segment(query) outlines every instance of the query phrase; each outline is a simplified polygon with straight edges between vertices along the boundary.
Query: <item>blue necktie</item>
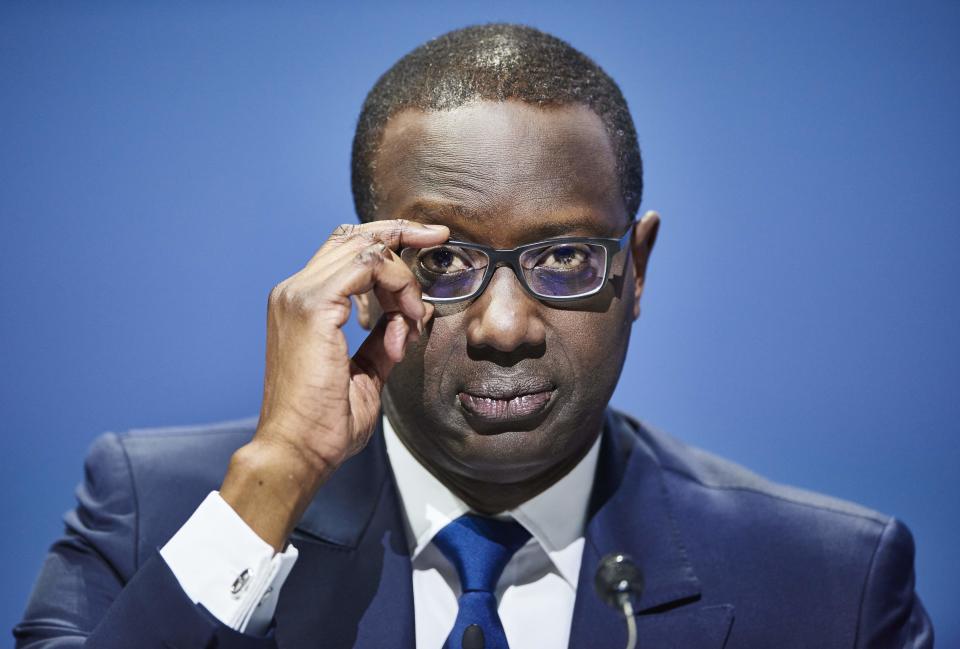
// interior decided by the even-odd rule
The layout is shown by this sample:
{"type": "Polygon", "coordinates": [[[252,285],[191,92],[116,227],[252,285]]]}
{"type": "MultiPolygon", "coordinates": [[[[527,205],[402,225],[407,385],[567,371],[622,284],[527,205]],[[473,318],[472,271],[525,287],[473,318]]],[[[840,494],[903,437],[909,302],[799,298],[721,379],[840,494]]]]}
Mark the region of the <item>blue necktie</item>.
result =
{"type": "Polygon", "coordinates": [[[459,610],[454,626],[444,645],[444,649],[509,649],[504,631],[498,613],[494,590],[503,570],[510,559],[530,538],[531,534],[515,521],[500,520],[467,514],[451,522],[437,533],[432,541],[454,566],[460,577],[462,592],[458,602],[459,610]]]}

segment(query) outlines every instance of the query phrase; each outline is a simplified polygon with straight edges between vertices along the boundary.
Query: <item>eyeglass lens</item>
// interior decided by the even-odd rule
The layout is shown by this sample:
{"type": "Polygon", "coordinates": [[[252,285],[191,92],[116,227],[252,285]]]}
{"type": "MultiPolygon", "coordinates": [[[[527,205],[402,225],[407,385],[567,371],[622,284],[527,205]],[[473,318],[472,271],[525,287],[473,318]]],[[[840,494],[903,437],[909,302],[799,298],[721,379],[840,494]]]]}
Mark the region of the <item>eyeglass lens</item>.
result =
{"type": "MultiPolygon", "coordinates": [[[[606,267],[606,247],[596,244],[567,242],[556,244],[546,244],[524,250],[519,257],[519,263],[525,282],[535,294],[545,297],[574,297],[592,292],[603,284],[606,267]]],[[[488,255],[480,250],[453,245],[443,245],[422,249],[409,248],[402,251],[401,257],[418,279],[425,297],[437,299],[454,299],[471,295],[479,289],[490,261],[488,255]]]]}

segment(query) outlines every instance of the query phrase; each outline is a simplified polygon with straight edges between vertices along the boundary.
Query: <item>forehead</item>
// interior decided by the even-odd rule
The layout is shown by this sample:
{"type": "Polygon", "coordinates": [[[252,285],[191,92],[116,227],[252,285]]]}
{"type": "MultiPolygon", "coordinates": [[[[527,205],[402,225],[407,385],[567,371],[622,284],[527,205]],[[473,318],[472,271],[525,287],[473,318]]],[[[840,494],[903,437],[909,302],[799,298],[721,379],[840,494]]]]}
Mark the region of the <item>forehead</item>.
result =
{"type": "Polygon", "coordinates": [[[377,218],[408,218],[450,225],[454,235],[504,247],[544,237],[566,234],[607,235],[620,234],[627,219],[622,201],[612,147],[600,118],[586,106],[574,105],[542,109],[515,101],[500,102],[480,101],[447,111],[406,110],[390,118],[375,162],[374,181],[377,197],[377,218]]]}

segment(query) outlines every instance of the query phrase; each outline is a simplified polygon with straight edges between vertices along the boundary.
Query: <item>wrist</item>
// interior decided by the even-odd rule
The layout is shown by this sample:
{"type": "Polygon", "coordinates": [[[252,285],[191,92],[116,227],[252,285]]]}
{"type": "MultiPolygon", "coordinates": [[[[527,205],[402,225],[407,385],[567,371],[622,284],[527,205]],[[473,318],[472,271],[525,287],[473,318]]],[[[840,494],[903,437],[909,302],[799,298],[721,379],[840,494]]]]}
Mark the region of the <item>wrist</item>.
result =
{"type": "Polygon", "coordinates": [[[348,450],[330,441],[339,439],[343,435],[337,431],[328,429],[319,423],[290,413],[264,415],[263,411],[252,443],[265,447],[272,447],[270,454],[281,458],[283,462],[292,464],[302,471],[303,475],[328,475],[337,469],[349,456],[348,450]]]}
{"type": "Polygon", "coordinates": [[[251,442],[237,450],[232,457],[220,491],[221,496],[258,535],[278,551],[282,550],[289,535],[321,485],[334,472],[330,466],[318,467],[316,463],[307,461],[302,454],[284,445],[255,438],[251,442]]]}

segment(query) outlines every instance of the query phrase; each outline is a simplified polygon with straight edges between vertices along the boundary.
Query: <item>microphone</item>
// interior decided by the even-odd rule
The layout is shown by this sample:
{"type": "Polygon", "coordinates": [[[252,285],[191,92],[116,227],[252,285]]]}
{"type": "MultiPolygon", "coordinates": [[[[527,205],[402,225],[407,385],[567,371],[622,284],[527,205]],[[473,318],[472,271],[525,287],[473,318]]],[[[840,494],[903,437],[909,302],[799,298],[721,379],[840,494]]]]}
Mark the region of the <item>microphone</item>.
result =
{"type": "Polygon", "coordinates": [[[476,624],[470,624],[464,631],[461,642],[462,649],[484,649],[485,643],[485,639],[481,627],[476,624]]]}
{"type": "Polygon", "coordinates": [[[635,649],[637,640],[636,621],[634,615],[634,601],[640,598],[644,587],[644,581],[642,573],[629,555],[618,553],[611,553],[602,558],[596,572],[594,584],[598,596],[611,607],[622,613],[626,621],[628,638],[626,649],[635,649]]]}

